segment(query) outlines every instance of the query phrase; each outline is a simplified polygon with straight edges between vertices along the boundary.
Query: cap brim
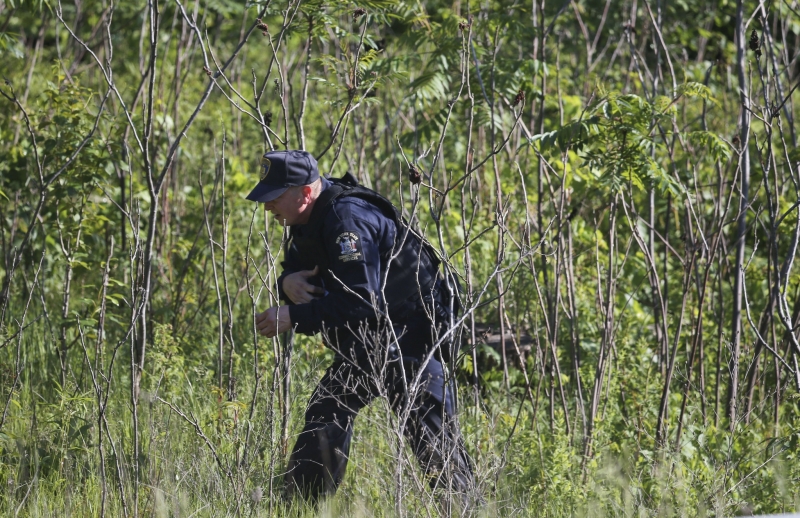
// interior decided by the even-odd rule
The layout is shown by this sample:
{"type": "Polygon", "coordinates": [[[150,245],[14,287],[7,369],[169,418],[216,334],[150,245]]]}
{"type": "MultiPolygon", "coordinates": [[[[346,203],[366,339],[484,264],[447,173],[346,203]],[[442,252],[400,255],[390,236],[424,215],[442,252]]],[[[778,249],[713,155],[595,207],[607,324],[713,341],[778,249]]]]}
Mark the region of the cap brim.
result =
{"type": "Polygon", "coordinates": [[[263,203],[275,200],[289,188],[285,187],[270,186],[263,182],[259,182],[255,188],[247,195],[246,199],[254,202],[263,203]]]}

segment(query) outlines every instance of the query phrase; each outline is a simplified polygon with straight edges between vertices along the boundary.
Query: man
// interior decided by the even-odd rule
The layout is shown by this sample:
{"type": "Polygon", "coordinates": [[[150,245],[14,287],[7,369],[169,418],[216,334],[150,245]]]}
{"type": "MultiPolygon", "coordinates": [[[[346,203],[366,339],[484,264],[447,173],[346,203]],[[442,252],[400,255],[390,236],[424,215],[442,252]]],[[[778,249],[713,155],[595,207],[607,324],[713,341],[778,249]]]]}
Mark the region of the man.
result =
{"type": "Polygon", "coordinates": [[[325,343],[337,353],[311,398],[305,414],[305,425],[290,456],[286,480],[288,490],[314,500],[335,492],[344,477],[355,417],[362,408],[381,395],[387,397],[432,487],[467,494],[474,488],[472,469],[456,424],[452,385],[445,382],[441,353],[450,354],[445,337],[450,318],[445,286],[437,272],[439,262],[430,246],[408,229],[397,210],[383,196],[360,186],[350,174],[337,181],[319,177],[316,160],[306,151],[273,151],[263,155],[261,180],[246,199],[262,203],[277,221],[291,229],[281,276],[277,282],[280,296],[288,305],[271,308],[255,317],[260,334],[270,337],[289,330],[309,335],[322,332],[325,343]]]}

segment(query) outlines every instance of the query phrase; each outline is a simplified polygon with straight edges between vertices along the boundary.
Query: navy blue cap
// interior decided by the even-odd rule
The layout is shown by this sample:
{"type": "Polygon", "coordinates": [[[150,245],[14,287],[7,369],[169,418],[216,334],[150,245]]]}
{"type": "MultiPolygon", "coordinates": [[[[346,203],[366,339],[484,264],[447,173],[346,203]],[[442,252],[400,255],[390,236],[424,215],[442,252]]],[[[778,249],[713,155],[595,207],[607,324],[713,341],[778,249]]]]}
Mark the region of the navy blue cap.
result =
{"type": "Polygon", "coordinates": [[[245,199],[261,203],[273,201],[286,191],[289,187],[307,185],[312,183],[319,179],[319,174],[316,160],[309,152],[298,150],[290,150],[286,151],[272,151],[265,153],[261,159],[261,179],[254,189],[249,193],[245,199]]]}

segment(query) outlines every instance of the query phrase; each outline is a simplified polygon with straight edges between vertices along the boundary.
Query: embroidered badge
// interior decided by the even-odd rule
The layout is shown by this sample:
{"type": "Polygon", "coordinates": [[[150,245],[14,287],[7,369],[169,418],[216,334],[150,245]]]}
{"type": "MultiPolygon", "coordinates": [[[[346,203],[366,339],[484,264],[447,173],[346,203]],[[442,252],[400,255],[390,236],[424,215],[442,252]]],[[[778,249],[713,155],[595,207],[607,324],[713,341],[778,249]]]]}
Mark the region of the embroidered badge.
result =
{"type": "Polygon", "coordinates": [[[353,232],[344,232],[337,237],[335,242],[340,248],[340,255],[338,259],[342,262],[347,262],[361,259],[362,255],[360,239],[357,233],[353,232]]]}
{"type": "Polygon", "coordinates": [[[261,161],[261,166],[262,168],[261,175],[260,179],[263,181],[267,176],[269,172],[271,165],[271,161],[267,158],[262,156],[261,161]]]}

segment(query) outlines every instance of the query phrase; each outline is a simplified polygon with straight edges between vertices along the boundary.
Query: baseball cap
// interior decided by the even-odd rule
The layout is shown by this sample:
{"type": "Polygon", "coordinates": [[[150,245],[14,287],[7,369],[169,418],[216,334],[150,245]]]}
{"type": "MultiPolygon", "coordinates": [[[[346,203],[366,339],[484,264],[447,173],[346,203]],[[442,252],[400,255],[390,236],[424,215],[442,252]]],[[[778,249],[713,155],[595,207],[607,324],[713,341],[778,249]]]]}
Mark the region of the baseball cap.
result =
{"type": "Polygon", "coordinates": [[[274,200],[286,191],[289,187],[307,185],[319,179],[319,174],[316,160],[309,152],[298,150],[290,150],[286,151],[270,151],[263,155],[260,162],[261,174],[260,181],[245,199],[261,203],[274,200]]]}

